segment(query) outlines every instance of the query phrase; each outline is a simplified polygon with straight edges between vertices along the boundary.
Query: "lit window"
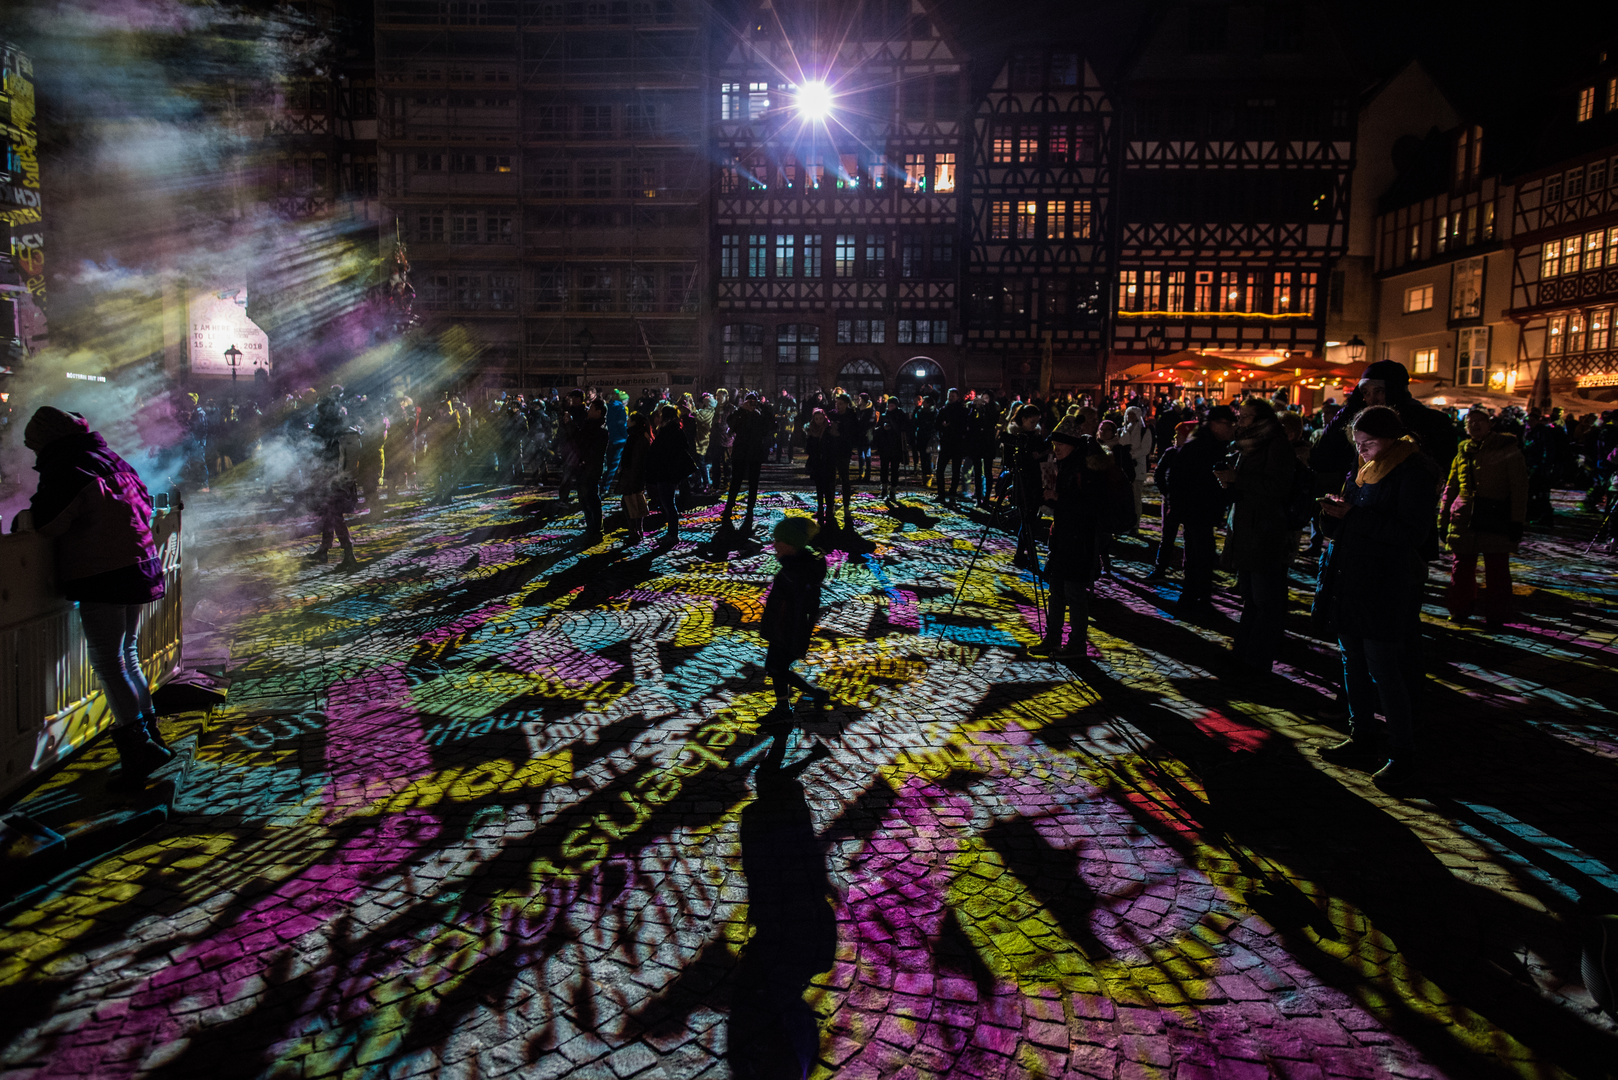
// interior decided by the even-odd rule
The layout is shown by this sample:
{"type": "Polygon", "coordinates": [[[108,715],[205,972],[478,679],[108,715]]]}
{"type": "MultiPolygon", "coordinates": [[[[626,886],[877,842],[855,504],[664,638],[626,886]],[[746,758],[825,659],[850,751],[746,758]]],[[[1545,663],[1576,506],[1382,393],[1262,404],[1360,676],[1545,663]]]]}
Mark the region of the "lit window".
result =
{"type": "Polygon", "coordinates": [[[1435,347],[1415,350],[1412,355],[1412,369],[1414,374],[1434,374],[1437,369],[1437,357],[1438,351],[1435,347]]]}
{"type": "Polygon", "coordinates": [[[1313,315],[1316,309],[1317,297],[1318,274],[1314,272],[1300,272],[1299,277],[1299,312],[1306,314],[1313,315]]]}
{"type": "Polygon", "coordinates": [[[1618,111],[1618,78],[1612,78],[1607,81],[1605,99],[1607,111],[1618,111]]]}
{"type": "Polygon", "coordinates": [[[1457,334],[1457,380],[1468,385],[1480,386],[1485,384],[1488,362],[1490,334],[1490,327],[1461,328],[1457,334]]]}
{"type": "Polygon", "coordinates": [[[1010,201],[997,200],[991,204],[990,239],[1010,239],[1012,234],[1012,205],[1010,201]]]}
{"type": "Polygon", "coordinates": [[[1405,289],[1404,300],[1404,313],[1408,314],[1431,310],[1434,305],[1434,290],[1432,284],[1426,284],[1405,289]]]}
{"type": "Polygon", "coordinates": [[[1585,348],[1585,316],[1581,310],[1568,315],[1565,348],[1567,354],[1582,353],[1585,348]]]}
{"type": "Polygon", "coordinates": [[[1213,291],[1213,276],[1211,271],[1196,271],[1195,275],[1194,284],[1193,310],[1197,312],[1207,312],[1217,310],[1214,304],[1213,291]]]}
{"type": "Polygon", "coordinates": [[[834,275],[838,278],[850,278],[854,276],[857,250],[856,237],[852,234],[837,234],[835,241],[834,264],[834,275]]]}
{"type": "Polygon", "coordinates": [[[1609,338],[1612,322],[1613,308],[1602,308],[1591,311],[1589,318],[1589,340],[1588,347],[1591,352],[1605,351],[1608,347],[1609,338]]]}
{"type": "Polygon", "coordinates": [[[1557,315],[1549,318],[1547,327],[1546,348],[1547,355],[1561,355],[1564,351],[1566,336],[1566,315],[1557,315]]]}
{"type": "Polygon", "coordinates": [[[1577,112],[1576,118],[1579,123],[1589,120],[1593,117],[1595,108],[1595,87],[1587,87],[1580,90],[1578,95],[1577,112]]]}
{"type": "Polygon", "coordinates": [[[1584,239],[1584,266],[1586,270],[1600,269],[1603,265],[1605,260],[1605,230],[1597,230],[1586,235],[1584,239]]]}
{"type": "Polygon", "coordinates": [[[941,153],[935,155],[933,170],[933,192],[938,193],[954,192],[956,186],[955,175],[955,153],[941,153]]]}
{"type": "Polygon", "coordinates": [[[1407,258],[1411,261],[1419,260],[1421,256],[1421,226],[1417,224],[1410,227],[1407,251],[1407,258]]]}
{"type": "Polygon", "coordinates": [[[1034,201],[1019,201],[1017,204],[1016,239],[1036,239],[1037,208],[1038,204],[1034,201]]]}
{"type": "Polygon", "coordinates": [[[1119,311],[1139,311],[1139,275],[1137,271],[1131,270],[1125,270],[1120,273],[1119,311]]]}
{"type": "Polygon", "coordinates": [[[1241,306],[1242,296],[1239,273],[1234,271],[1221,272],[1220,299],[1220,306],[1223,311],[1238,311],[1243,310],[1241,306]]]}
{"type": "Polygon", "coordinates": [[[1071,148],[1070,126],[1066,124],[1053,124],[1049,130],[1047,149],[1047,160],[1053,164],[1064,164],[1068,162],[1071,148]]]}
{"type": "Polygon", "coordinates": [[[763,278],[767,276],[767,236],[763,234],[749,234],[748,238],[747,267],[747,277],[752,278],[763,278]]]}
{"type": "Polygon", "coordinates": [[[1011,132],[1006,129],[999,129],[993,139],[991,148],[992,162],[996,164],[1009,164],[1015,161],[1015,140],[1011,132]]]}
{"type": "Polygon", "coordinates": [[[1272,287],[1272,314],[1288,314],[1292,312],[1294,303],[1293,285],[1293,274],[1289,272],[1276,272],[1273,278],[1272,287]]]}
{"type": "Polygon", "coordinates": [[[1055,240],[1066,239],[1068,235],[1068,215],[1067,210],[1068,204],[1066,200],[1048,200],[1046,204],[1046,238],[1055,240]]]}
{"type": "Polygon", "coordinates": [[[790,278],[795,276],[796,266],[796,236],[789,234],[778,234],[775,239],[775,276],[779,278],[790,278]]]}
{"type": "Polygon", "coordinates": [[[1542,245],[1542,255],[1539,275],[1541,279],[1554,278],[1560,274],[1560,254],[1561,248],[1560,241],[1551,240],[1542,245]]]}
{"type": "Polygon", "coordinates": [[[1480,317],[1482,313],[1485,260],[1479,257],[1457,261],[1452,268],[1452,281],[1450,319],[1467,319],[1480,317]]]}
{"type": "Polygon", "coordinates": [[[767,82],[750,82],[748,86],[747,105],[747,119],[751,120],[760,118],[767,112],[770,106],[770,100],[767,82]]]}
{"type": "Polygon", "coordinates": [[[911,192],[921,192],[925,190],[926,184],[926,155],[911,153],[904,155],[905,190],[911,192]]]}
{"type": "Polygon", "coordinates": [[[1162,299],[1162,288],[1163,272],[1159,270],[1142,271],[1141,294],[1141,311],[1161,311],[1162,299]]]}
{"type": "Polygon", "coordinates": [[[1019,126],[1017,140],[1017,162],[1022,163],[1033,163],[1037,161],[1039,149],[1039,125],[1024,124],[1019,126]]]}
{"type": "Polygon", "coordinates": [[[1093,204],[1091,200],[1074,200],[1072,207],[1072,219],[1070,229],[1070,237],[1074,239],[1091,239],[1093,235],[1093,204]]]}
{"type": "Polygon", "coordinates": [[[721,87],[721,121],[738,121],[742,119],[742,88],[740,82],[722,82],[721,87]]]}
{"type": "Polygon", "coordinates": [[[1562,241],[1562,273],[1566,275],[1577,274],[1582,270],[1582,236],[1568,237],[1562,241]]]}
{"type": "Polygon", "coordinates": [[[1174,314],[1185,311],[1185,297],[1186,275],[1184,271],[1170,271],[1168,276],[1167,299],[1166,310],[1174,314]]]}

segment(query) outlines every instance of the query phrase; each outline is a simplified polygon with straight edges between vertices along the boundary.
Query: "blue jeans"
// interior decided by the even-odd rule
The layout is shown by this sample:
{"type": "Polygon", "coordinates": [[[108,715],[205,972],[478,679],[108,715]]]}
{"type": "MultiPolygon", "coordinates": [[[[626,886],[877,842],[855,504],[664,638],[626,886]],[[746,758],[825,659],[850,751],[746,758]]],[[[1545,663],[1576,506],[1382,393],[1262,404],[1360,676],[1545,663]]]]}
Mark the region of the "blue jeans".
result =
{"type": "Polygon", "coordinates": [[[1374,720],[1379,705],[1386,722],[1386,739],[1390,757],[1409,756],[1415,749],[1413,713],[1405,661],[1415,643],[1404,640],[1385,641],[1345,637],[1340,640],[1344,666],[1344,686],[1350,713],[1350,734],[1356,740],[1374,747],[1383,743],[1382,732],[1374,720]]]}
{"type": "Polygon", "coordinates": [[[143,605],[102,603],[83,601],[78,606],[90,662],[104,688],[114,719],[113,728],[122,728],[137,723],[142,717],[156,715],[138,656],[138,634],[139,616],[143,605]]]}
{"type": "Polygon", "coordinates": [[[669,539],[678,539],[678,511],[676,499],[677,484],[672,482],[659,482],[648,485],[647,491],[652,507],[664,516],[664,526],[669,539]]]}

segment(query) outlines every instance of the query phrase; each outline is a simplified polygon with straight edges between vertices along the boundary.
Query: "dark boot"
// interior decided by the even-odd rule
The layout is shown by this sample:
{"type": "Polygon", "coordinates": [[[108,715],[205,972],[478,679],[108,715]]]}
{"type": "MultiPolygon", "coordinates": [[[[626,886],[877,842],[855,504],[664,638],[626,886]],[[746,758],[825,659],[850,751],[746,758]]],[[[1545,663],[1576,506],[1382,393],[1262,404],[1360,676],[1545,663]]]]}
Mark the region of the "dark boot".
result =
{"type": "Polygon", "coordinates": [[[321,547],[303,557],[305,561],[312,564],[325,564],[328,560],[329,548],[321,547]]]}
{"type": "Polygon", "coordinates": [[[141,729],[149,740],[165,751],[172,752],[169,746],[159,730],[159,718],[154,714],[143,717],[140,723],[141,729]]]}
{"type": "Polygon", "coordinates": [[[354,555],[351,547],[345,547],[343,550],[343,556],[337,569],[347,572],[351,572],[359,568],[359,564],[354,555]]]}
{"type": "Polygon", "coordinates": [[[174,756],[171,752],[159,746],[150,739],[139,724],[112,729],[111,737],[120,755],[121,783],[128,785],[140,785],[150,773],[168,762],[174,756]]]}

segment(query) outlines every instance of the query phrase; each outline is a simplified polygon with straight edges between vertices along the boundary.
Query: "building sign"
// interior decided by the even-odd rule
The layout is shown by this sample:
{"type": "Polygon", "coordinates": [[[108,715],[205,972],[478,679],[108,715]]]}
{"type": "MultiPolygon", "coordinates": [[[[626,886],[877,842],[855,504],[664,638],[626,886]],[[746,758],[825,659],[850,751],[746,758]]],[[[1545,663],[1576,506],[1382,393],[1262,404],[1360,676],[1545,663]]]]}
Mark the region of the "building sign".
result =
{"type": "Polygon", "coordinates": [[[1618,386],[1618,371],[1611,372],[1594,372],[1577,377],[1575,385],[1579,388],[1587,388],[1610,387],[1618,386]]]}
{"type": "Polygon", "coordinates": [[[189,304],[190,333],[188,339],[190,370],[193,374],[231,377],[232,369],[227,359],[227,352],[233,348],[240,351],[237,377],[251,380],[260,369],[270,370],[271,366],[267,334],[247,317],[247,289],[242,288],[194,293],[189,304]]]}

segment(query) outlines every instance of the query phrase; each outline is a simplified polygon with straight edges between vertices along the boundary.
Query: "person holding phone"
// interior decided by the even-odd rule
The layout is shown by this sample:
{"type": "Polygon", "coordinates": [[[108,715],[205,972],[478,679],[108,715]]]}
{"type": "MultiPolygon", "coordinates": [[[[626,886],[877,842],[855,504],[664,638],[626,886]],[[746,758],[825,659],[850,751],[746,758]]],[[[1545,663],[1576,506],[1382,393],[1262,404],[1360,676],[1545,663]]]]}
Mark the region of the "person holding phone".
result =
{"type": "Polygon", "coordinates": [[[1416,777],[1417,736],[1411,694],[1411,657],[1419,653],[1420,610],[1427,571],[1425,552],[1435,527],[1439,469],[1422,451],[1393,408],[1372,405],[1357,415],[1347,429],[1361,465],[1347,480],[1343,494],[1321,498],[1322,520],[1331,543],[1324,582],[1326,615],[1340,643],[1350,726],[1349,738],[1323,750],[1322,757],[1334,763],[1373,770],[1379,787],[1407,787],[1416,777]],[[1379,710],[1386,724],[1376,721],[1379,710]]]}

